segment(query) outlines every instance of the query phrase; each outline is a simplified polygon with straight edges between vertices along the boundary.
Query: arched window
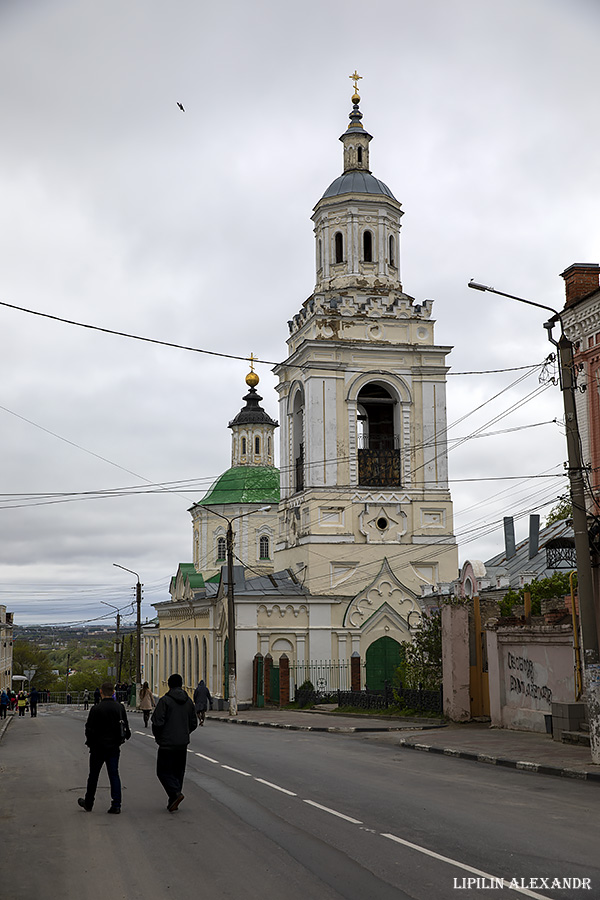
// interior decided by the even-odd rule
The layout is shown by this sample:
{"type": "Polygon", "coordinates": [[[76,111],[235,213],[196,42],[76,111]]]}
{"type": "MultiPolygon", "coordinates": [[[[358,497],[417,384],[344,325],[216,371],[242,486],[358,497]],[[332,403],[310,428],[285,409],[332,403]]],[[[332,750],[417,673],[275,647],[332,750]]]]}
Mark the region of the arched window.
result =
{"type": "Polygon", "coordinates": [[[363,258],[365,262],[373,262],[373,236],[371,231],[367,230],[363,234],[363,258]]]}
{"type": "Polygon", "coordinates": [[[260,438],[259,436],[255,436],[255,454],[260,454],[260,438]]]}
{"type": "Polygon", "coordinates": [[[362,148],[358,146],[357,153],[357,157],[359,166],[360,165],[362,165],[363,158],[362,155],[362,148]]]}
{"type": "Polygon", "coordinates": [[[217,550],[216,555],[216,561],[219,562],[225,561],[226,557],[226,539],[222,536],[217,538],[216,546],[217,550]]]}
{"type": "Polygon", "coordinates": [[[396,265],[395,258],[395,241],[393,235],[389,235],[389,263],[392,267],[396,265]]]}
{"type": "Polygon", "coordinates": [[[318,268],[321,269],[323,264],[322,253],[322,241],[323,240],[319,239],[318,244],[318,268]]]}
{"type": "Polygon", "coordinates": [[[199,645],[198,638],[199,637],[195,636],[194,643],[194,683],[197,684],[200,679],[200,668],[199,649],[199,645]]]}
{"type": "Polygon", "coordinates": [[[370,383],[361,388],[357,398],[358,418],[358,439],[359,485],[388,487],[401,485],[401,472],[400,441],[395,428],[395,417],[394,413],[396,401],[384,384],[370,383]]]}
{"type": "Polygon", "coordinates": [[[344,261],[343,242],[343,237],[340,231],[336,232],[334,237],[335,245],[335,263],[341,263],[344,261]]]}
{"type": "Polygon", "coordinates": [[[181,674],[184,684],[186,683],[186,663],[185,642],[185,638],[182,637],[181,642],[181,674]]]}
{"type": "Polygon", "coordinates": [[[207,672],[208,670],[208,664],[207,645],[206,638],[203,638],[203,649],[202,670],[202,674],[204,682],[208,682],[207,672]]]}
{"type": "Polygon", "coordinates": [[[269,457],[271,454],[271,439],[272,438],[268,437],[267,442],[267,451],[269,457]]]}
{"type": "Polygon", "coordinates": [[[270,559],[270,542],[268,536],[261,536],[259,543],[259,556],[261,560],[266,560],[270,559]]]}
{"type": "Polygon", "coordinates": [[[188,652],[187,656],[188,668],[188,684],[193,686],[192,654],[192,650],[191,639],[192,638],[188,637],[188,652]]]}
{"type": "Polygon", "coordinates": [[[293,436],[294,483],[294,491],[296,492],[304,490],[304,397],[302,391],[298,390],[294,398],[292,426],[293,436]]]}
{"type": "Polygon", "coordinates": [[[241,451],[242,455],[246,455],[247,451],[247,442],[245,437],[241,437],[241,451]]]}
{"type": "Polygon", "coordinates": [[[166,637],[163,637],[163,652],[162,661],[163,665],[162,666],[163,680],[166,681],[168,676],[167,673],[167,644],[166,637]]]}

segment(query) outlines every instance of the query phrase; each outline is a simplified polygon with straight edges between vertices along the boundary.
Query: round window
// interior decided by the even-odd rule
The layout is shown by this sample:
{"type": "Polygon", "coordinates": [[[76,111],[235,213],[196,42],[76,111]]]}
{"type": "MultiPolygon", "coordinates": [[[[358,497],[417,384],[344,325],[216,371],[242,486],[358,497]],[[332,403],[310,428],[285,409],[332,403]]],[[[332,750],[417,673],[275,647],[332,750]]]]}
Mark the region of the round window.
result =
{"type": "Polygon", "coordinates": [[[379,517],[377,520],[376,525],[379,530],[384,531],[387,529],[388,525],[388,520],[384,517],[379,517]]]}

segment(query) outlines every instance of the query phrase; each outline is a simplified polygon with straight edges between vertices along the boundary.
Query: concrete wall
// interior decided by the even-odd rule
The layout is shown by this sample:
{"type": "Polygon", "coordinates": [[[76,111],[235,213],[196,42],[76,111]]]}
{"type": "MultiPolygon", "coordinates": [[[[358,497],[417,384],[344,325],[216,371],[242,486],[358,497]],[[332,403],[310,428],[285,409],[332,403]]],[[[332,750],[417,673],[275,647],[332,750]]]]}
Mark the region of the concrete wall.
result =
{"type": "Polygon", "coordinates": [[[470,717],[469,628],[468,610],[466,606],[442,605],[442,654],[444,715],[454,721],[468,721],[470,717]]]}
{"type": "Polygon", "coordinates": [[[551,702],[569,702],[574,700],[574,668],[573,635],[570,626],[498,626],[487,629],[487,640],[489,673],[490,711],[492,725],[519,730],[541,732],[547,732],[547,716],[551,715],[551,702]]]}

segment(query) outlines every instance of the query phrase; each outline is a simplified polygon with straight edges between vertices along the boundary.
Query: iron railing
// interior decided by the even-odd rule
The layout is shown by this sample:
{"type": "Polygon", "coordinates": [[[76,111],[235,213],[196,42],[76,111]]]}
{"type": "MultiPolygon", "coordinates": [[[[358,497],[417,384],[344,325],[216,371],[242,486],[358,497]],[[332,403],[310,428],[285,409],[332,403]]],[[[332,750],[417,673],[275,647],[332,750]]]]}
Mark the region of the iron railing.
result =
{"type": "Polygon", "coordinates": [[[394,688],[387,681],[382,691],[365,690],[357,692],[351,691],[338,691],[338,707],[354,707],[362,709],[386,709],[397,706],[403,709],[417,711],[421,713],[430,713],[437,716],[443,714],[443,691],[442,686],[436,690],[425,690],[420,685],[418,689],[394,688]]]}
{"type": "Polygon", "coordinates": [[[351,669],[350,662],[346,660],[323,660],[319,661],[307,661],[290,664],[290,682],[293,686],[291,699],[295,699],[302,705],[318,702],[323,702],[330,697],[334,697],[331,702],[336,702],[338,690],[348,691],[351,686],[351,669]],[[299,692],[299,688],[307,682],[311,682],[313,690],[299,692]]]}

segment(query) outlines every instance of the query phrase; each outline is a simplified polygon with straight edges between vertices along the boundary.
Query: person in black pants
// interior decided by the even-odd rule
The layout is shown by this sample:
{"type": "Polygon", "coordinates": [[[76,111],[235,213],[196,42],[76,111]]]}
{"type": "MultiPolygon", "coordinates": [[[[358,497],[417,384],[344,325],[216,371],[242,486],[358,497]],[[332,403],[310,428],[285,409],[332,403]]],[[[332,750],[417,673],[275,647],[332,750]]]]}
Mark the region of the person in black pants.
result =
{"type": "Polygon", "coordinates": [[[125,709],[122,704],[113,699],[114,685],[106,681],[100,688],[101,700],[90,709],[85,727],[86,743],[90,750],[89,773],[85,798],[78,798],[78,805],[88,812],[92,812],[98,780],[102,766],[106,765],[111,791],[111,806],[107,813],[116,814],[121,813],[121,784],[119,772],[120,745],[131,737],[125,709]]]}
{"type": "Polygon", "coordinates": [[[198,722],[193,702],[187,693],[182,688],[182,677],[178,674],[172,674],[168,680],[169,691],[159,700],[152,715],[152,730],[158,745],[157,760],[157,776],[167,794],[168,799],[167,808],[170,812],[175,812],[184,797],[182,790],[187,758],[187,747],[190,733],[196,729],[198,722]]]}

